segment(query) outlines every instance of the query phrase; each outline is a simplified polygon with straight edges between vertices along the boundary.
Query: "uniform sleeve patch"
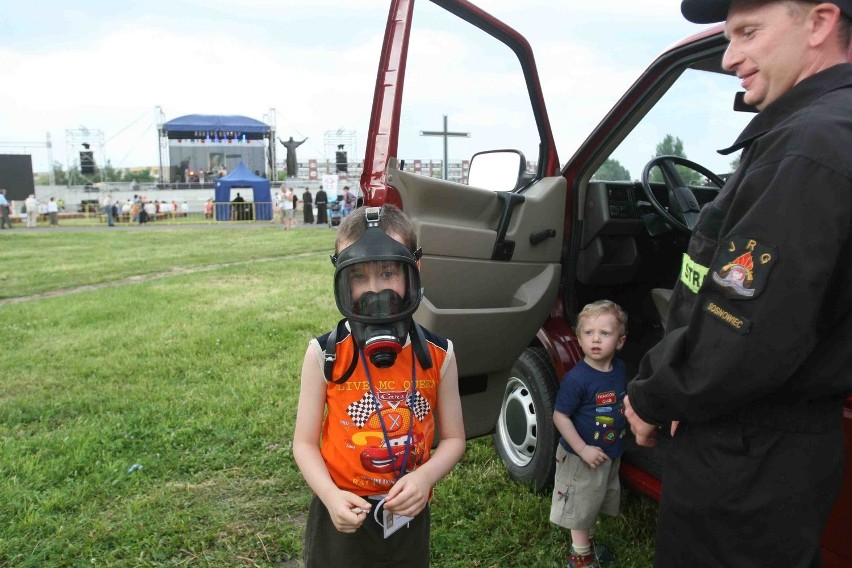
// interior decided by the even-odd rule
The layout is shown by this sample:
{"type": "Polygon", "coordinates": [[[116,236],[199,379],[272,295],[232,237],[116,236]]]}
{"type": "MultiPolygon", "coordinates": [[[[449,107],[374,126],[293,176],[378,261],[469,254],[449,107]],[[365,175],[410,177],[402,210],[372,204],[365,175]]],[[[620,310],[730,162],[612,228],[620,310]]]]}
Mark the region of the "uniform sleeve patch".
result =
{"type": "Polygon", "coordinates": [[[688,254],[684,253],[682,260],[681,274],[680,279],[683,284],[694,293],[698,293],[709,270],[708,267],[702,265],[694,261],[688,254]]]}
{"type": "Polygon", "coordinates": [[[751,321],[739,315],[733,313],[729,310],[711,301],[704,302],[704,311],[728,326],[741,335],[745,335],[749,333],[752,325],[751,321]]]}
{"type": "Polygon", "coordinates": [[[762,244],[755,240],[735,235],[722,244],[720,250],[711,267],[712,280],[725,296],[731,299],[750,299],[758,296],[766,286],[769,274],[776,262],[778,256],[776,247],[768,244],[762,244]]]}

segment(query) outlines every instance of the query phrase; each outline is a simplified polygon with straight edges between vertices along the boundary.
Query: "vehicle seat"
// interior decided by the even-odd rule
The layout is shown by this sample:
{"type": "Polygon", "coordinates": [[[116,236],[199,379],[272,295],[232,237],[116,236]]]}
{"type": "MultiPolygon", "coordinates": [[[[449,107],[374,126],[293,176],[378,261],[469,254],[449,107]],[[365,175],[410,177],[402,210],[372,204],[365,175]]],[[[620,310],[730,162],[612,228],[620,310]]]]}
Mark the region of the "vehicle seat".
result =
{"type": "Polygon", "coordinates": [[[659,316],[660,322],[665,330],[667,323],[667,318],[670,300],[673,292],[673,289],[655,288],[651,290],[651,296],[659,316]]]}

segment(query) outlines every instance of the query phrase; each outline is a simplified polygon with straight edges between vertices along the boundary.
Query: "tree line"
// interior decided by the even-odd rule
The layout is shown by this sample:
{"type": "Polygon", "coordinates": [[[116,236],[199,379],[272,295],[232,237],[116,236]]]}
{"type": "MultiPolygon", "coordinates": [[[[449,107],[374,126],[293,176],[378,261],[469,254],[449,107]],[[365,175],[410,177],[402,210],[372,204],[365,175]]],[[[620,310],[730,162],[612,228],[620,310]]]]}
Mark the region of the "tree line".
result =
{"type": "MultiPolygon", "coordinates": [[[[620,180],[629,181],[633,179],[627,169],[616,159],[608,158],[591,178],[595,180],[620,180]]],[[[655,153],[650,159],[666,155],[672,155],[687,158],[683,141],[678,137],[667,134],[661,142],[656,145],[655,153]]],[[[701,174],[682,166],[675,166],[684,180],[688,185],[700,185],[703,181],[701,174]]],[[[663,182],[663,177],[658,167],[651,171],[650,182],[663,182]]],[[[738,154],[730,164],[731,171],[735,171],[739,166],[741,160],[738,154]]]]}
{"type": "MultiPolygon", "coordinates": [[[[130,182],[135,180],[140,183],[157,182],[156,176],[147,168],[135,170],[114,168],[108,159],[105,165],[96,169],[94,175],[83,175],[78,168],[73,168],[67,171],[60,162],[54,162],[52,166],[54,181],[55,185],[82,185],[87,183],[110,182],[130,182]]],[[[50,176],[46,173],[36,175],[35,181],[36,185],[50,185],[50,176]]]]}

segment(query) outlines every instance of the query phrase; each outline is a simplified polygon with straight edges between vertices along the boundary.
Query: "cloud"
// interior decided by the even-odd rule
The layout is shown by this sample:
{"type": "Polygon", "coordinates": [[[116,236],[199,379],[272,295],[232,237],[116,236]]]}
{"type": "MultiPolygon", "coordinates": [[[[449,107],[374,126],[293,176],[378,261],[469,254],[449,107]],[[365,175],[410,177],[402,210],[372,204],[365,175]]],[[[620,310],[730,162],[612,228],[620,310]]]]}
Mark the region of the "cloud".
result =
{"type": "MultiPolygon", "coordinates": [[[[104,132],[107,157],[117,166],[157,164],[156,106],[161,106],[167,120],[186,114],[240,114],[260,119],[274,108],[280,136],[309,136],[299,158],[326,156],[324,132],[339,129],[357,132],[359,160],[363,155],[387,8],[387,0],[360,0],[356,4],[339,0],[247,0],[235,11],[232,1],[131,3],[97,2],[73,5],[47,0],[16,8],[15,22],[0,25],[7,32],[0,43],[5,78],[0,88],[0,116],[6,141],[43,140],[49,131],[54,141],[54,159],[66,164],[66,130],[83,126],[104,132]]],[[[682,20],[670,0],[586,3],[579,8],[574,2],[481,0],[476,3],[517,28],[533,45],[560,152],[582,140],[642,69],[667,45],[697,29],[682,20]]],[[[414,127],[439,128],[441,114],[452,113],[451,124],[508,142],[529,128],[529,108],[515,107],[526,98],[519,69],[491,40],[429,2],[417,2],[403,105],[414,127]],[[473,97],[475,105],[461,104],[473,97]]],[[[408,132],[412,153],[440,153],[440,145],[408,132]]],[[[35,167],[42,170],[48,159],[34,154],[35,167]]],[[[459,152],[470,149],[459,142],[459,152]]]]}

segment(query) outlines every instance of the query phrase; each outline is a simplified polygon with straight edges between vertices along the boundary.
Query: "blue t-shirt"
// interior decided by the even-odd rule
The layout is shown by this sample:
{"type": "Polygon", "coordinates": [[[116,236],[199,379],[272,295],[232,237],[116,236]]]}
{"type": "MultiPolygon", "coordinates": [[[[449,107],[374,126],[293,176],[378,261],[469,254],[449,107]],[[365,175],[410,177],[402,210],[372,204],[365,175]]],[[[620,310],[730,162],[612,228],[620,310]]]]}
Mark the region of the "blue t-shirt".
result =
{"type": "MultiPolygon", "coordinates": [[[[580,360],[566,375],[559,388],[554,409],[570,417],[575,428],[585,443],[600,447],[611,458],[621,457],[623,450],[623,439],[626,433],[626,423],[623,406],[626,388],[626,368],[624,362],[619,359],[613,359],[613,369],[609,372],[602,372],[591,367],[584,360],[580,360]]],[[[565,449],[576,455],[564,438],[560,438],[560,442],[565,449]]]]}

